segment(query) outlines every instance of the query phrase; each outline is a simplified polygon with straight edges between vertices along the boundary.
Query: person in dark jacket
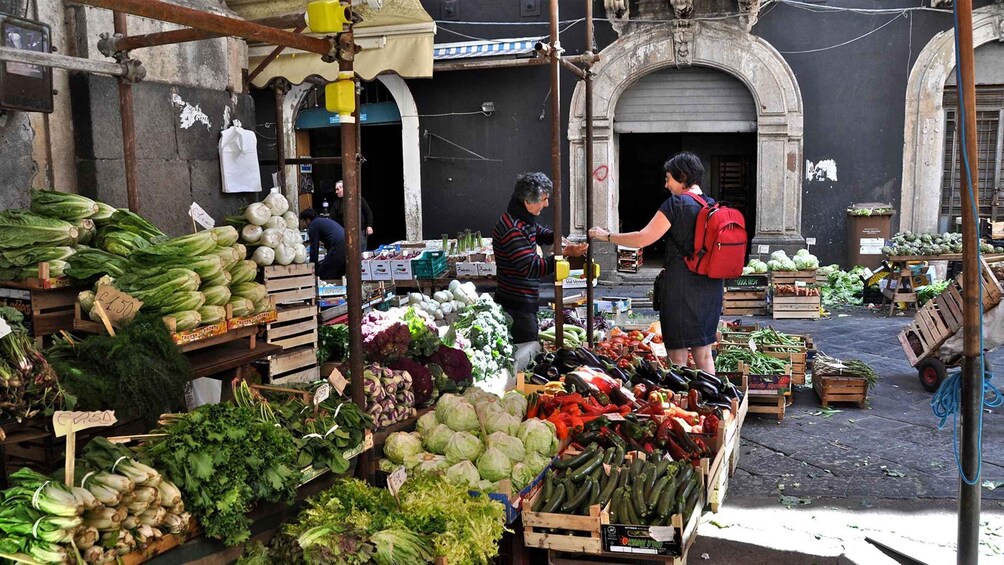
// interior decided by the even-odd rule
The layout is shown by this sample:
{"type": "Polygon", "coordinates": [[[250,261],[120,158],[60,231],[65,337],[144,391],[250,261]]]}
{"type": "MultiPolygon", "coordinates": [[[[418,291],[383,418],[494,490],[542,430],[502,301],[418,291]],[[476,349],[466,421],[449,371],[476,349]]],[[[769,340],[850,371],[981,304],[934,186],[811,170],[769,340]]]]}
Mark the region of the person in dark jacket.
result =
{"type": "Polygon", "coordinates": [[[664,263],[664,272],[660,289],[660,322],[664,341],[669,357],[674,364],[686,366],[689,351],[699,369],[714,375],[715,369],[711,349],[716,339],[717,327],[723,305],[723,281],[694,273],[685,265],[683,250],[693,250],[697,217],[703,206],[687,194],[698,195],[710,204],[715,200],[703,195],[700,186],[705,171],[699,157],[689,152],[682,152],[669,159],[664,165],[665,187],[671,193],[643,230],[627,233],[612,233],[601,227],[590,228],[589,235],[594,239],[632,247],[647,247],[668,233],[670,239],[664,263]]]}
{"type": "Polygon", "coordinates": [[[319,217],[313,209],[309,208],[300,213],[301,226],[307,228],[310,250],[309,261],[316,264],[315,273],[321,280],[334,280],[342,278],[345,274],[346,257],[345,234],[343,227],[337,222],[329,218],[319,217]],[[323,242],[326,252],[324,258],[318,265],[319,247],[323,242]]]}
{"type": "MultiPolygon", "coordinates": [[[[368,236],[373,234],[373,215],[372,211],[364,197],[360,193],[361,221],[360,251],[367,251],[367,242],[368,236]]],[[[338,180],[335,184],[334,191],[335,197],[333,200],[331,210],[331,217],[344,226],[344,185],[342,180],[338,180]]]]}
{"type": "MultiPolygon", "coordinates": [[[[513,319],[512,336],[515,344],[536,342],[538,334],[537,314],[541,279],[554,273],[555,259],[553,255],[542,257],[537,251],[537,244],[554,245],[554,231],[537,224],[537,217],[548,205],[553,186],[551,180],[541,172],[519,174],[506,211],[499,219],[493,231],[493,246],[497,268],[497,288],[494,298],[513,319]]],[[[587,244],[565,244],[562,255],[571,257],[584,255],[587,244]]]]}

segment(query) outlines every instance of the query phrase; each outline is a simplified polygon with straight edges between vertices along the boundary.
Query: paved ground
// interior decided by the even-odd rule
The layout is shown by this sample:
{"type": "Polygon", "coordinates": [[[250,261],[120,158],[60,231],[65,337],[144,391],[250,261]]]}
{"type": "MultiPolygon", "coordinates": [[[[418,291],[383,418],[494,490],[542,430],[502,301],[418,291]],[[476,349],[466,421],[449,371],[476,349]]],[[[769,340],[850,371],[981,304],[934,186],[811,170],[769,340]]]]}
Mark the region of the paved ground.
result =
{"type": "MultiPolygon", "coordinates": [[[[880,374],[880,383],[870,392],[867,408],[846,405],[824,412],[812,388],[798,389],[782,423],[767,415],[749,415],[743,430],[739,467],[732,480],[724,509],[718,515],[707,514],[688,562],[695,564],[779,564],[842,563],[871,564],[916,562],[892,559],[865,538],[870,538],[912,555],[923,563],[955,563],[958,481],[950,425],[940,432],[930,406],[932,395],[921,388],[916,372],[906,360],[896,336],[911,317],[889,317],[857,307],[818,321],[771,320],[766,318],[744,318],[766,322],[783,332],[813,335],[818,348],[831,356],[864,360],[880,374]]],[[[1004,409],[984,412],[981,563],[1004,564],[1004,409]]],[[[596,295],[644,296],[645,286],[601,288],[596,295]]],[[[996,352],[989,356],[994,367],[1004,367],[1004,353],[996,352]]],[[[1004,389],[1004,375],[993,380],[1004,389]]]]}

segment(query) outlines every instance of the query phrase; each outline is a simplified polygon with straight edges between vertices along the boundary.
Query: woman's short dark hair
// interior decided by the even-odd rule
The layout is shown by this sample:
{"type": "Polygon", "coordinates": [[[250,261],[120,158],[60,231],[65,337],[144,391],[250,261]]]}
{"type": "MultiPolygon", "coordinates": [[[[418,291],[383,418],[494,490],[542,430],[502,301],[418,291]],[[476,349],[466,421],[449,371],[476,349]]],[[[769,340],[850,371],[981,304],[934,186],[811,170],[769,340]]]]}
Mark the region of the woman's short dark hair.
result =
{"type": "Polygon", "coordinates": [[[300,220],[311,221],[317,218],[317,214],[315,210],[311,208],[308,208],[300,212],[299,217],[300,220]]]}
{"type": "Polygon", "coordinates": [[[677,181],[681,183],[688,188],[692,186],[701,184],[705,170],[699,157],[690,152],[680,152],[669,159],[664,165],[664,171],[669,174],[677,181]]]}
{"type": "Polygon", "coordinates": [[[533,204],[539,202],[551,194],[553,187],[552,181],[542,172],[535,172],[531,173],[523,173],[517,176],[513,194],[513,197],[520,202],[533,204]]]}

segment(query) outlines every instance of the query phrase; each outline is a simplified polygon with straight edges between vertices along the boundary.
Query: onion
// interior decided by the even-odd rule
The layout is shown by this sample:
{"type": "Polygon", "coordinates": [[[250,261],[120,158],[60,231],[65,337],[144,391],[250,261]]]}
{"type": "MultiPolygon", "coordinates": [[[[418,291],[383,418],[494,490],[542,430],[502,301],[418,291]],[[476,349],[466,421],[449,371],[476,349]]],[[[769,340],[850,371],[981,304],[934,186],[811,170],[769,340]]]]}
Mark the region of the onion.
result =
{"type": "Polygon", "coordinates": [[[253,203],[247,206],[245,213],[245,218],[252,224],[260,226],[266,223],[271,218],[272,212],[267,205],[260,203],[253,203]]]}
{"type": "Polygon", "coordinates": [[[289,210],[289,203],[283,195],[278,192],[272,192],[267,195],[263,201],[263,204],[269,208],[271,215],[280,216],[289,210]]]}
{"type": "Polygon", "coordinates": [[[251,259],[260,266],[268,266],[273,264],[275,257],[275,251],[271,248],[265,246],[261,246],[256,249],[251,259]]]}
{"type": "Polygon", "coordinates": [[[242,237],[245,242],[250,243],[256,243],[260,240],[263,230],[261,226],[253,224],[248,224],[242,228],[242,237]]]}
{"type": "Polygon", "coordinates": [[[263,246],[266,246],[275,249],[282,241],[282,231],[275,228],[268,228],[264,230],[259,243],[263,246]]]}
{"type": "Polygon", "coordinates": [[[293,247],[281,242],[275,249],[275,263],[281,265],[288,265],[292,263],[295,257],[295,252],[293,247]]]}
{"type": "Polygon", "coordinates": [[[285,220],[279,215],[273,215],[267,220],[263,226],[264,228],[268,229],[270,228],[284,230],[287,226],[285,220]]]}

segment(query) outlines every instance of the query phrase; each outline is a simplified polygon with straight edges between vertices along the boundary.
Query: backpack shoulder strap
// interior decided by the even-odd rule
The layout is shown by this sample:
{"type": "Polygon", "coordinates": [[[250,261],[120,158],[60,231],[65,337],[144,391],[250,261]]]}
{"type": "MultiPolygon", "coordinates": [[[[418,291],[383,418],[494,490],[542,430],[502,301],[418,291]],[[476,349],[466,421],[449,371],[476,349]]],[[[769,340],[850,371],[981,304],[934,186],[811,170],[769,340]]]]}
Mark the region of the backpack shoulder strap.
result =
{"type": "Polygon", "coordinates": [[[708,205],[707,201],[700,196],[689,191],[687,191],[682,194],[689,196],[693,199],[703,207],[709,206],[708,205]]]}

